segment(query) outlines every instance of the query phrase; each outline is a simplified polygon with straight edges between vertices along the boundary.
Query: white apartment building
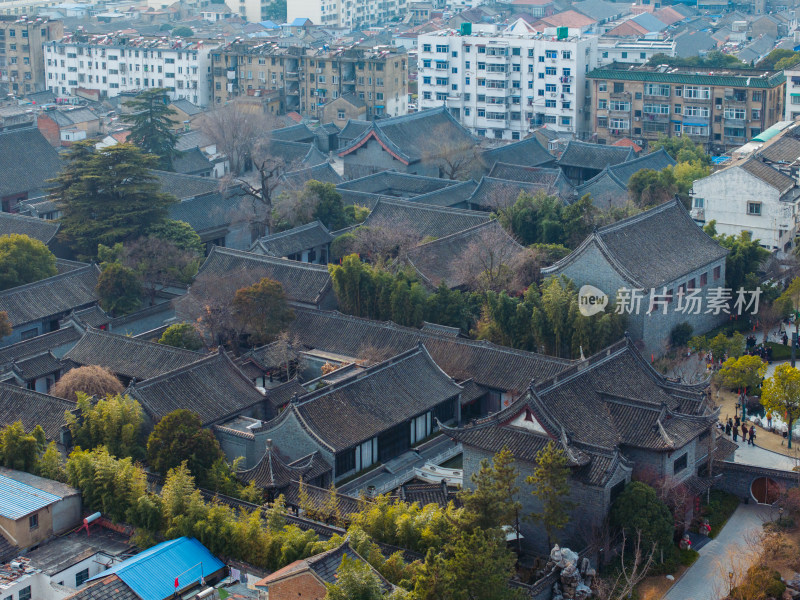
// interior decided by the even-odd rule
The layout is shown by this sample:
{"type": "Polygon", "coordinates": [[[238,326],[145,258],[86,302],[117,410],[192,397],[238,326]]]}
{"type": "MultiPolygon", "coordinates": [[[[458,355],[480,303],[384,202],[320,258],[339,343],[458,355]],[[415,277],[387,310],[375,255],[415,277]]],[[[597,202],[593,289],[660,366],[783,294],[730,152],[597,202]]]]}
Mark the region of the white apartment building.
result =
{"type": "Polygon", "coordinates": [[[296,18],[308,18],[316,25],[332,26],[349,28],[378,25],[386,22],[395,17],[405,17],[407,9],[407,0],[288,0],[287,5],[287,22],[291,23],[296,18]]]}
{"type": "Polygon", "coordinates": [[[790,69],[784,69],[786,81],[785,118],[788,121],[792,121],[800,117],[800,63],[793,65],[790,69]]]}
{"type": "Polygon", "coordinates": [[[580,36],[577,31],[560,28],[537,33],[522,19],[509,26],[481,26],[481,31],[472,32],[468,24],[462,27],[462,31],[446,30],[418,36],[418,84],[420,109],[431,108],[446,104],[454,116],[475,135],[510,140],[522,139],[531,129],[544,125],[557,132],[580,135],[587,132],[589,112],[584,112],[590,101],[585,75],[596,64],[597,36],[580,36]]]}
{"type": "Polygon", "coordinates": [[[671,40],[648,40],[644,39],[630,40],[615,38],[601,38],[598,42],[596,67],[600,67],[616,62],[639,64],[646,64],[654,55],[661,54],[671,57],[676,57],[676,43],[671,40]]]}
{"type": "Polygon", "coordinates": [[[125,92],[136,92],[148,89],[167,88],[171,99],[185,99],[199,106],[207,106],[211,101],[210,70],[210,46],[204,46],[202,42],[189,42],[178,40],[131,38],[122,35],[90,36],[83,42],[71,37],[59,42],[45,43],[45,70],[47,87],[60,98],[75,95],[77,89],[96,90],[106,97],[113,97],[125,92]]]}

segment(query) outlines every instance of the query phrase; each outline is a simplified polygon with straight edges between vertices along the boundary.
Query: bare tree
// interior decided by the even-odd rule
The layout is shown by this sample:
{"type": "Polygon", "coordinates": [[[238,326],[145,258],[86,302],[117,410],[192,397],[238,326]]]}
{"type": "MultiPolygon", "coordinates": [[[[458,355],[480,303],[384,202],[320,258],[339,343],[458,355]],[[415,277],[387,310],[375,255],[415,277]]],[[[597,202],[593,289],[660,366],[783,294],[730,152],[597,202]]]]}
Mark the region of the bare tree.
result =
{"type": "Polygon", "coordinates": [[[514,277],[514,266],[522,266],[517,260],[525,249],[505,232],[499,224],[495,223],[481,229],[452,262],[452,274],[453,282],[481,292],[510,289],[514,277]]]}
{"type": "Polygon", "coordinates": [[[403,254],[421,241],[421,237],[410,223],[377,219],[367,226],[358,228],[353,232],[355,239],[352,245],[352,251],[367,258],[374,264],[382,264],[388,260],[403,254]]]}
{"type": "Polygon", "coordinates": [[[360,347],[358,354],[358,359],[360,363],[368,366],[382,362],[392,357],[394,353],[390,348],[386,347],[380,348],[367,343],[366,343],[360,347]]]}
{"type": "Polygon", "coordinates": [[[181,249],[173,243],[156,237],[146,237],[126,244],[123,249],[122,258],[123,265],[132,269],[138,274],[142,281],[142,286],[149,299],[150,306],[154,305],[157,295],[166,288],[172,285],[184,285],[190,282],[197,271],[201,259],[197,254],[181,249]]]}
{"type": "Polygon", "coordinates": [[[465,140],[454,144],[449,138],[447,126],[430,130],[426,151],[422,154],[424,160],[438,165],[440,177],[452,180],[466,180],[478,169],[482,166],[479,147],[476,143],[465,140]]]}
{"type": "Polygon", "coordinates": [[[626,557],[626,540],[623,534],[622,550],[619,559],[619,570],[615,579],[607,580],[600,580],[596,587],[595,594],[601,600],[626,600],[631,597],[636,587],[647,575],[654,562],[656,543],[650,548],[642,548],[641,531],[637,531],[636,541],[632,550],[632,556],[626,557]]]}
{"type": "Polygon", "coordinates": [[[200,130],[208,136],[217,146],[217,151],[225,155],[230,163],[231,172],[234,176],[238,176],[247,170],[249,158],[256,144],[272,130],[275,126],[274,118],[255,110],[246,103],[235,101],[204,114],[200,122],[200,130]]]}

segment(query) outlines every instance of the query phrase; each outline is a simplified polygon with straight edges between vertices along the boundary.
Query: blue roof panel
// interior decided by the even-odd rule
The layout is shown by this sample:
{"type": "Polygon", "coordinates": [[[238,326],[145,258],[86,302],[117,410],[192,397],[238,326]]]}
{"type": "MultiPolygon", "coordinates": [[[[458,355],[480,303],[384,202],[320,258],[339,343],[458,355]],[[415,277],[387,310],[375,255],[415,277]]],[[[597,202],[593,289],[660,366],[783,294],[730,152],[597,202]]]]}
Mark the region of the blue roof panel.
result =
{"type": "Polygon", "coordinates": [[[0,474],[0,516],[13,520],[17,520],[58,501],[61,497],[38,489],[0,474]]]}
{"type": "Polygon", "coordinates": [[[143,600],[164,600],[173,596],[175,589],[175,579],[178,578],[178,592],[198,583],[202,579],[226,566],[197,540],[193,538],[183,537],[161,543],[146,550],[93,577],[89,581],[115,574],[143,600]]]}

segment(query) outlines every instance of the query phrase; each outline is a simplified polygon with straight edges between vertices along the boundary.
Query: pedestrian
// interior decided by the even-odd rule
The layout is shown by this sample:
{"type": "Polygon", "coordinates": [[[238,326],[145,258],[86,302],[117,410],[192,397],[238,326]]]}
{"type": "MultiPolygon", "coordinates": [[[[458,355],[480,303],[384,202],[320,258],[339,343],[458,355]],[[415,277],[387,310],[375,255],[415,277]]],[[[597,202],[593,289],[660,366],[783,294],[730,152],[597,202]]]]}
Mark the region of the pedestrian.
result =
{"type": "Polygon", "coordinates": [[[754,440],[756,436],[756,433],[754,425],[752,425],[749,431],[749,435],[748,444],[754,446],[754,440]]]}
{"type": "Polygon", "coordinates": [[[772,414],[771,412],[767,412],[766,417],[767,423],[767,427],[771,432],[772,430],[772,414]]]}
{"type": "Polygon", "coordinates": [[[738,433],[739,429],[738,424],[733,426],[733,441],[736,442],[738,441],[738,433]]]}
{"type": "Polygon", "coordinates": [[[730,419],[729,419],[725,426],[725,435],[730,436],[731,436],[732,430],[732,423],[730,419]]]}
{"type": "Polygon", "coordinates": [[[782,338],[782,342],[784,346],[787,346],[788,344],[788,336],[784,331],[782,338]]]}
{"type": "Polygon", "coordinates": [[[741,423],[740,418],[737,414],[735,417],[734,425],[738,428],[739,427],[741,423]]]}

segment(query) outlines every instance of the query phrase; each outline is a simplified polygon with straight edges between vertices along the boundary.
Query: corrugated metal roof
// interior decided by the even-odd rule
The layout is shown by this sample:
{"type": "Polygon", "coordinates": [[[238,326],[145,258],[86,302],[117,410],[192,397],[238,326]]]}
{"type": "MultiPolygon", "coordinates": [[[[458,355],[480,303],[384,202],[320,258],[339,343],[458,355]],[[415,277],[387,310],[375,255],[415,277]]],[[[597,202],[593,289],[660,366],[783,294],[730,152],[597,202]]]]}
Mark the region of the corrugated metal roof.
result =
{"type": "Polygon", "coordinates": [[[26,484],[22,483],[0,474],[0,516],[13,520],[19,519],[54,503],[59,501],[61,497],[38,489],[26,484]]]}
{"type": "Polygon", "coordinates": [[[164,600],[173,596],[175,589],[175,579],[178,578],[178,592],[188,588],[200,581],[201,577],[207,576],[226,566],[197,540],[193,538],[182,537],[164,542],[144,551],[93,577],[90,581],[115,574],[143,600],[164,600]]]}
{"type": "Polygon", "coordinates": [[[675,73],[638,70],[597,69],[588,73],[587,78],[594,79],[619,80],[697,85],[722,86],[754,88],[773,88],[786,81],[783,72],[777,72],[768,77],[762,77],[745,72],[740,75],[714,75],[698,73],[675,73]]]}

